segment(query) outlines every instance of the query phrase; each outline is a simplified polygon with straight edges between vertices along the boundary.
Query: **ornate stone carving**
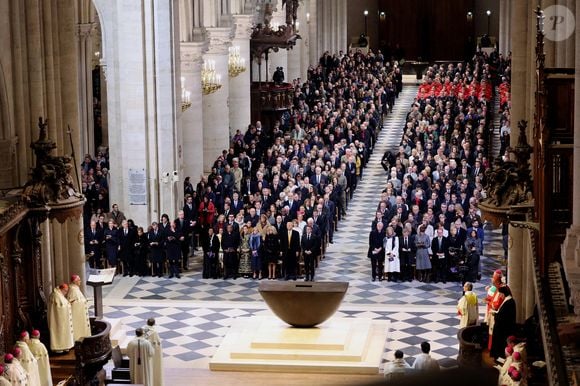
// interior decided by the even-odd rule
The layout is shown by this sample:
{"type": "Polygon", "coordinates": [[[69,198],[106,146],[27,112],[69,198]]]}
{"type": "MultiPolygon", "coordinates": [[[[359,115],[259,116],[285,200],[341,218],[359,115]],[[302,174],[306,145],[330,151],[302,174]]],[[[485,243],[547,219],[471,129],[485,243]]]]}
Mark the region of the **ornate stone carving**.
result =
{"type": "Polygon", "coordinates": [[[23,194],[24,200],[32,207],[42,207],[48,204],[54,204],[65,201],[79,202],[85,200],[76,190],[72,174],[74,166],[72,157],[67,155],[61,156],[55,156],[51,155],[52,150],[56,148],[56,143],[48,138],[47,128],[48,123],[40,117],[38,125],[39,127],[39,139],[30,145],[34,151],[36,158],[36,164],[31,173],[31,179],[25,186],[23,194]]]}
{"type": "Polygon", "coordinates": [[[531,147],[527,144],[527,140],[525,132],[527,126],[527,122],[522,120],[518,124],[520,131],[517,147],[512,151],[517,160],[512,160],[504,161],[500,158],[496,159],[494,167],[486,171],[487,184],[485,189],[488,197],[483,201],[487,204],[497,207],[507,207],[523,203],[531,200],[531,191],[532,183],[528,161],[532,152],[531,147]]]}
{"type": "Polygon", "coordinates": [[[212,27],[206,29],[207,36],[209,41],[209,45],[206,54],[222,55],[226,55],[231,44],[233,37],[233,32],[232,28],[222,28],[212,27]]]}

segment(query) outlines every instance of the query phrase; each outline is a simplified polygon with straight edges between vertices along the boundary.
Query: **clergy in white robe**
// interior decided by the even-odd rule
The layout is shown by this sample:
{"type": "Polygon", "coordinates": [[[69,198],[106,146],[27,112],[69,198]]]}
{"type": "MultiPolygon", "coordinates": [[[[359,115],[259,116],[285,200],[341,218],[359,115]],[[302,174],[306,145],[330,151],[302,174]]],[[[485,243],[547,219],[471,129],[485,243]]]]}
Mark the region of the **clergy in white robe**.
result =
{"type": "Polygon", "coordinates": [[[144,332],[142,328],[138,328],[135,332],[136,336],[127,346],[127,351],[130,361],[130,371],[131,383],[138,384],[142,384],[145,386],[156,386],[153,377],[153,358],[155,351],[152,344],[144,337],[144,332]]]}
{"type": "Polygon", "coordinates": [[[38,361],[32,353],[27,343],[30,339],[27,331],[23,331],[20,336],[20,339],[16,342],[15,346],[20,350],[20,355],[14,355],[20,362],[23,368],[25,369],[29,376],[29,386],[41,386],[41,380],[38,367],[38,361]]]}
{"type": "Polygon", "coordinates": [[[144,333],[145,338],[152,344],[155,352],[153,359],[153,374],[154,384],[157,386],[163,386],[163,355],[162,346],[159,335],[155,328],[155,319],[150,317],[147,321],[147,325],[143,327],[144,333]]]}
{"type": "Polygon", "coordinates": [[[5,354],[4,359],[5,376],[8,380],[12,386],[28,386],[28,375],[17,360],[16,360],[12,354],[8,353],[9,354],[5,354]]]}
{"type": "Polygon", "coordinates": [[[393,228],[389,226],[386,231],[386,235],[383,241],[383,247],[385,252],[385,256],[384,271],[386,275],[388,281],[394,281],[398,279],[398,273],[400,273],[399,245],[399,239],[394,232],[393,228]]]}
{"type": "Polygon", "coordinates": [[[11,386],[11,385],[10,381],[6,378],[6,375],[4,366],[0,364],[0,386],[11,386]]]}
{"type": "Polygon", "coordinates": [[[469,326],[477,325],[479,321],[478,299],[476,294],[472,292],[473,284],[469,282],[466,282],[463,287],[464,291],[464,295],[459,299],[457,307],[458,313],[460,317],[460,328],[463,328],[469,326]]]}
{"type": "Polygon", "coordinates": [[[88,303],[86,298],[80,289],[81,281],[80,277],[77,275],[72,275],[67,298],[71,304],[74,342],[80,339],[91,335],[88,307],[88,303]]]}
{"type": "Polygon", "coordinates": [[[31,339],[27,342],[29,346],[30,350],[37,360],[39,373],[41,381],[41,386],[52,386],[53,384],[48,352],[45,345],[40,341],[40,332],[37,330],[33,330],[31,334],[31,339]]]}
{"type": "Polygon", "coordinates": [[[50,334],[50,340],[51,350],[56,352],[70,350],[74,345],[72,315],[71,307],[70,303],[66,297],[69,289],[68,284],[64,283],[55,288],[50,296],[48,310],[48,323],[50,334]]]}

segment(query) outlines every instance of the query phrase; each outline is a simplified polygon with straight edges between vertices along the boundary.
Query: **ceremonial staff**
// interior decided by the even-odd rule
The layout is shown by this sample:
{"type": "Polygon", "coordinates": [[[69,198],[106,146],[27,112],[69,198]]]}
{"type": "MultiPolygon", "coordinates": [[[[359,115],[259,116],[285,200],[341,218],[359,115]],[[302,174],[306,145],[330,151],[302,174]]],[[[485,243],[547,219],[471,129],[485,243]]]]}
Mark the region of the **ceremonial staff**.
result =
{"type": "Polygon", "coordinates": [[[71,149],[71,156],[73,160],[74,164],[74,168],[77,179],[78,189],[79,189],[79,193],[82,194],[81,180],[80,179],[78,169],[78,165],[76,160],[74,148],[72,138],[72,132],[70,126],[71,125],[67,125],[68,128],[67,133],[69,136],[70,143],[71,149]]]}

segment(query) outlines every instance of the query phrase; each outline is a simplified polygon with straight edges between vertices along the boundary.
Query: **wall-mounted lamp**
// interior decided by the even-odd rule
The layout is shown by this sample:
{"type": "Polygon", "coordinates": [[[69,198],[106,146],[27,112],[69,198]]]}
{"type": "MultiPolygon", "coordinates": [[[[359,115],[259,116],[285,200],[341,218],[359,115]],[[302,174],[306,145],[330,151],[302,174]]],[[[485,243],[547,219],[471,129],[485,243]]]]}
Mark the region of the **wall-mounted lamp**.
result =
{"type": "Polygon", "coordinates": [[[310,13],[307,12],[306,15],[306,22],[309,23],[310,23],[310,13]]]}
{"type": "Polygon", "coordinates": [[[365,30],[365,36],[368,36],[368,10],[364,10],[363,15],[364,13],[365,30]]]}
{"type": "Polygon", "coordinates": [[[380,21],[385,21],[386,17],[386,13],[383,11],[382,10],[379,14],[380,21]]]}

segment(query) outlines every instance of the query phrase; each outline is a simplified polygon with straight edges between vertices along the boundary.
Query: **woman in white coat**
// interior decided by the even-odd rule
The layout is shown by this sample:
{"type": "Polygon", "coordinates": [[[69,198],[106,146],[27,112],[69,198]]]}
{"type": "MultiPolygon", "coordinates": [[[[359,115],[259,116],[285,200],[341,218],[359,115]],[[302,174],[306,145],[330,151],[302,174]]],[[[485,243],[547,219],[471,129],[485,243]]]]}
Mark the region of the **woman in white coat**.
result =
{"type": "Polygon", "coordinates": [[[397,281],[399,278],[400,269],[399,248],[399,241],[392,227],[390,225],[386,230],[386,235],[383,241],[383,245],[385,253],[385,259],[384,270],[388,281],[397,281]]]}

